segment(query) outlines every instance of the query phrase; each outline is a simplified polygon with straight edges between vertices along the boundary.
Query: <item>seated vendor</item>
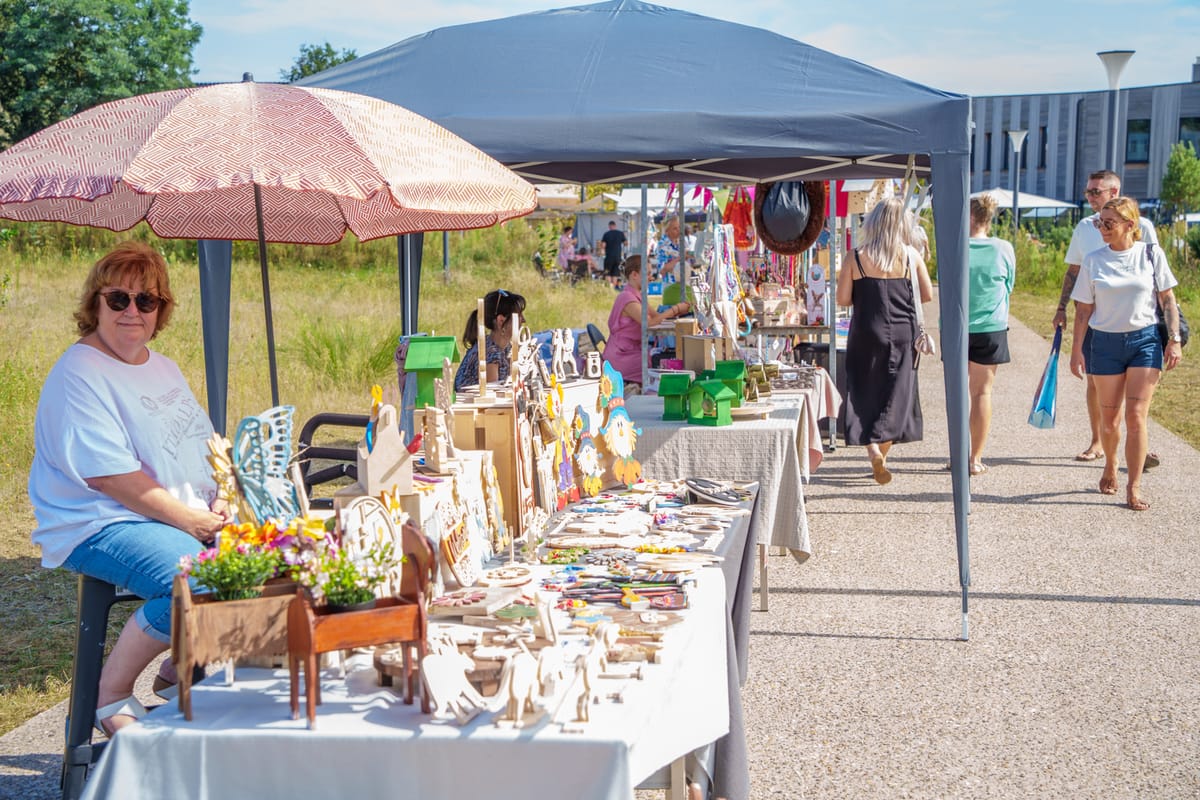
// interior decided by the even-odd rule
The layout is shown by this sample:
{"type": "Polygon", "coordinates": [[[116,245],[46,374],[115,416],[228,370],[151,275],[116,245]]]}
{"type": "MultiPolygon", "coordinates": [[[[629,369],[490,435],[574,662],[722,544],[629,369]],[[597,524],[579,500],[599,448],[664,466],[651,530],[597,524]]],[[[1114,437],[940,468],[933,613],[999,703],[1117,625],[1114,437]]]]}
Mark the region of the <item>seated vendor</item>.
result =
{"type": "MultiPolygon", "coordinates": [[[[642,316],[641,290],[642,286],[642,271],[641,256],[635,255],[627,258],[625,264],[625,285],[616,298],[608,320],[609,334],[603,356],[624,378],[626,395],[640,393],[641,386],[644,381],[641,366],[642,316]]],[[[648,324],[653,327],[687,313],[690,309],[688,302],[681,302],[659,311],[647,309],[648,324]]]]}
{"type": "MultiPolygon", "coordinates": [[[[487,331],[485,349],[486,379],[489,383],[506,380],[510,372],[509,349],[513,335],[512,314],[524,314],[526,302],[523,296],[500,289],[487,293],[484,299],[484,326],[487,331]]],[[[478,311],[472,311],[467,321],[462,341],[467,348],[456,374],[454,385],[456,391],[470,390],[479,386],[478,359],[478,311]]]]}
{"type": "Polygon", "coordinates": [[[588,247],[580,247],[574,258],[569,261],[569,265],[572,282],[592,277],[598,277],[604,275],[604,270],[590,253],[588,247]]]}

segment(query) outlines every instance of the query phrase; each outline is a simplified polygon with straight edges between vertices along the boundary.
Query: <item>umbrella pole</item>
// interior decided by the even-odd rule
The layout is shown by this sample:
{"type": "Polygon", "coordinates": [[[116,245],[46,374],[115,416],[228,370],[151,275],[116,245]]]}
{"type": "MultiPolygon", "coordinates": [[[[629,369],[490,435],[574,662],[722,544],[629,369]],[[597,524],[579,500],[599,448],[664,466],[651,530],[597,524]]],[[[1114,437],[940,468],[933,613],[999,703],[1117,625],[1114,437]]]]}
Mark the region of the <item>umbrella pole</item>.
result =
{"type": "Polygon", "coordinates": [[[258,184],[254,184],[255,208],[259,248],[260,268],[264,299],[265,324],[266,330],[272,402],[272,406],[279,406],[279,397],[272,310],[269,283],[265,234],[264,228],[261,189],[258,184]]]}
{"type": "Polygon", "coordinates": [[[969,641],[968,605],[968,589],[965,585],[962,589],[962,626],[961,641],[969,641]]]}

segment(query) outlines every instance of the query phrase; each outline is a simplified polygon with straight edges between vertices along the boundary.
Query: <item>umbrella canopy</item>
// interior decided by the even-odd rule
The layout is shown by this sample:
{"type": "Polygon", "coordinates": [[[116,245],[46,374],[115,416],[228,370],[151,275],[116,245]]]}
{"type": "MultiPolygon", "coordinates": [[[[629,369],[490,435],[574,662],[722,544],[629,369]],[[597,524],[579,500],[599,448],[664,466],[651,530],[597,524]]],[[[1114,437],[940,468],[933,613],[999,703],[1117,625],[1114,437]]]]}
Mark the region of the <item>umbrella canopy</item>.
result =
{"type": "MultiPolygon", "coordinates": [[[[1017,208],[1034,208],[1038,209],[1045,208],[1072,209],[1077,207],[1071,203],[1061,201],[1051,198],[1023,192],[1017,192],[1017,208]]],[[[1000,188],[990,189],[971,193],[970,197],[977,197],[988,195],[996,199],[998,207],[1011,209],[1013,205],[1013,194],[1011,190],[1000,188]]]]}
{"type": "Polygon", "coordinates": [[[533,187],[475,147],[431,121],[386,101],[342,91],[245,82],[152,93],[103,104],[61,121],[0,153],[0,217],[28,221],[59,221],[123,231],[143,220],[162,238],[258,240],[254,186],[261,187],[262,237],[271,242],[330,245],[351,231],[362,241],[409,232],[482,228],[530,212],[535,205],[533,187]]]}
{"type": "MultiPolygon", "coordinates": [[[[61,121],[0,153],[0,217],[25,221],[55,221],[124,231],[144,220],[160,237],[208,240],[259,240],[272,401],[279,402],[265,242],[330,244],[341,240],[349,229],[361,240],[428,230],[459,230],[484,227],[531,212],[535,206],[534,187],[486,154],[435,123],[387,101],[342,91],[245,81],[140,95],[101,105],[61,121]]],[[[205,352],[209,386],[224,385],[220,375],[227,371],[228,315],[216,347],[205,352]]],[[[224,427],[224,396],[213,425],[224,427]]],[[[206,317],[206,343],[215,324],[206,317]]]]}

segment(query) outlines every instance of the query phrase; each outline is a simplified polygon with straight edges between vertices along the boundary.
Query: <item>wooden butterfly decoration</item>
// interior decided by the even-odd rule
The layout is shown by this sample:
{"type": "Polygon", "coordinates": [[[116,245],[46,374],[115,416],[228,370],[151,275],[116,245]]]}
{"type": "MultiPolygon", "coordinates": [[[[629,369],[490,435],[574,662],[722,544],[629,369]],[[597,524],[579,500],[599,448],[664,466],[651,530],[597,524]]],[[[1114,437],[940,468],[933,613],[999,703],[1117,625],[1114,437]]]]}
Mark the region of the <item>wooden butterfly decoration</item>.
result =
{"type": "Polygon", "coordinates": [[[293,406],[277,406],[259,415],[244,418],[237,427],[233,441],[214,433],[208,444],[210,452],[208,460],[212,467],[219,494],[235,511],[238,521],[260,524],[271,518],[285,523],[300,515],[300,505],[296,488],[287,475],[291,452],[293,406]]]}

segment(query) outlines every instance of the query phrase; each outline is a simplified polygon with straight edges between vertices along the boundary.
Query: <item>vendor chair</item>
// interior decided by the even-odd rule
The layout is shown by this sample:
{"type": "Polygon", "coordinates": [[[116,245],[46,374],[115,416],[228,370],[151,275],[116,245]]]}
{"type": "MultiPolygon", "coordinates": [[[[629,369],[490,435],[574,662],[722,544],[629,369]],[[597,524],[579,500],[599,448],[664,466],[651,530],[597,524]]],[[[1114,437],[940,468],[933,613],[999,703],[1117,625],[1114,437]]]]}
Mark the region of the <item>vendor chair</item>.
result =
{"type": "Polygon", "coordinates": [[[74,661],[61,780],[62,800],[76,800],[82,793],[89,769],[100,757],[106,742],[92,743],[93,725],[97,707],[98,685],[105,654],[109,612],[117,602],[141,601],[138,596],[93,577],[81,574],[78,579],[77,622],[74,661]]]}
{"type": "Polygon", "coordinates": [[[598,327],[592,323],[587,323],[586,328],[593,347],[598,352],[603,353],[605,345],[606,339],[598,327]]]}

